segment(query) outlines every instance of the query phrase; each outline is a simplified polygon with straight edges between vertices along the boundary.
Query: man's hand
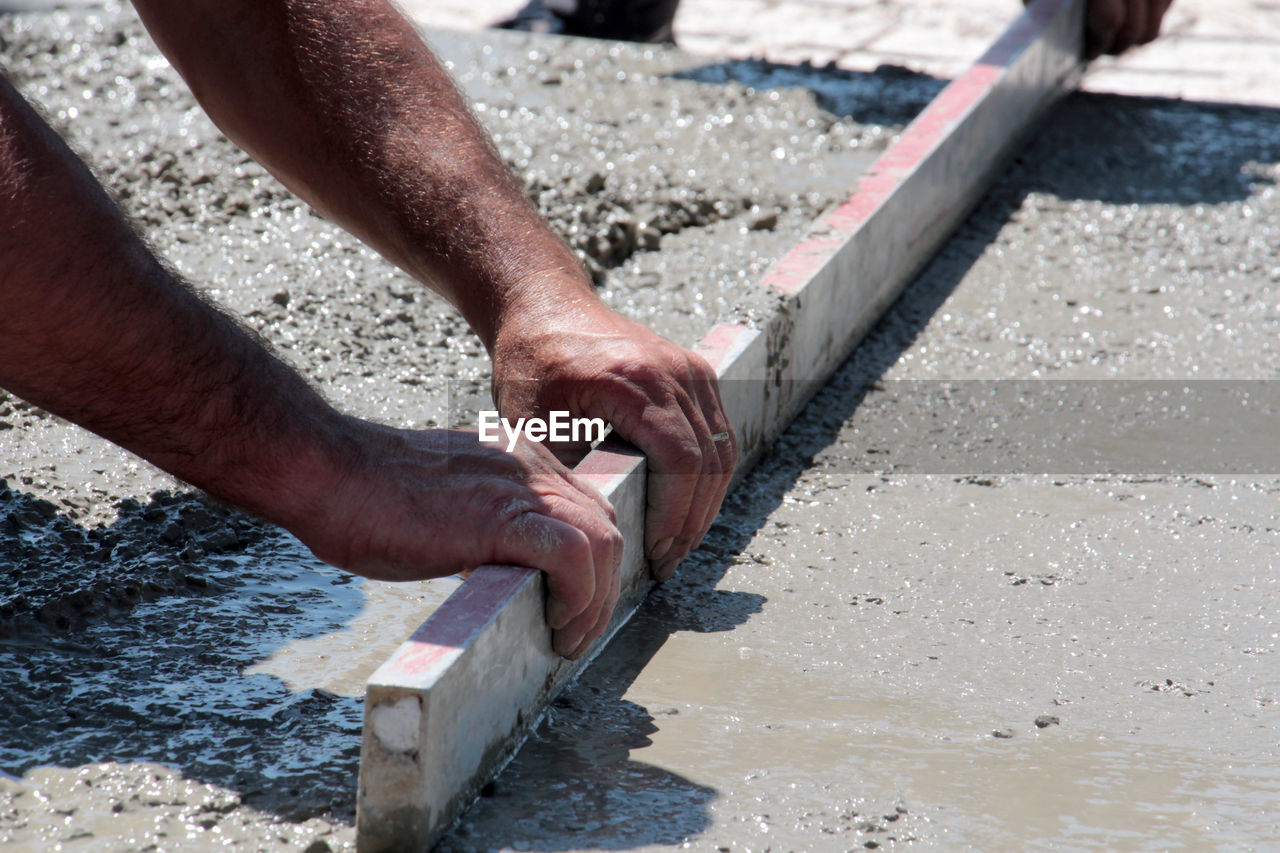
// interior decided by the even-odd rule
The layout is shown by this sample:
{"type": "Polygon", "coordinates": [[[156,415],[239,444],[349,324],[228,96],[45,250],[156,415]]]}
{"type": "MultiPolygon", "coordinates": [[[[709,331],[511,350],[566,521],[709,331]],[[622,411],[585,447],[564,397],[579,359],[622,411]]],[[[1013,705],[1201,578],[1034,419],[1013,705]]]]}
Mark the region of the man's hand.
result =
{"type": "Polygon", "coordinates": [[[548,582],[547,622],[555,632],[552,646],[560,654],[575,658],[604,632],[620,591],[619,565],[624,547],[612,507],[592,487],[563,466],[543,446],[521,441],[512,453],[481,444],[474,433],[444,430],[404,431],[345,418],[333,442],[332,466],[319,466],[320,476],[304,476],[300,491],[315,496],[309,502],[319,509],[287,525],[322,560],[370,578],[395,581],[448,575],[486,564],[512,564],[544,571],[548,582]]]}
{"type": "Polygon", "coordinates": [[[1089,58],[1093,58],[1104,53],[1119,54],[1133,47],[1151,42],[1158,36],[1163,18],[1173,0],[1090,0],[1087,13],[1086,48],[1089,58]]]}
{"type": "Polygon", "coordinates": [[[0,76],[0,380],[0,386],[117,443],[218,498],[237,504],[293,532],[323,559],[370,577],[404,580],[441,576],[487,563],[512,563],[545,571],[551,591],[546,613],[558,653],[575,656],[604,631],[618,593],[622,545],[610,505],[539,445],[523,444],[513,454],[481,446],[472,433],[399,431],[342,416],[243,329],[173,277],[144,247],[83,165],[0,76]]]}
{"type": "Polygon", "coordinates": [[[1163,18],[1174,0],[1088,0],[1086,25],[1086,57],[1092,59],[1104,54],[1119,54],[1133,47],[1151,42],[1158,36],[1163,18]]]}
{"type": "Polygon", "coordinates": [[[553,410],[566,410],[578,417],[604,417],[618,434],[646,453],[649,462],[647,526],[644,545],[655,577],[663,581],[673,574],[678,564],[701,540],[717,515],[737,461],[737,444],[720,399],[714,372],[701,357],[612,312],[585,289],[579,299],[549,301],[543,306],[527,305],[506,314],[492,348],[495,400],[506,417],[536,415],[544,417],[553,410]]]}

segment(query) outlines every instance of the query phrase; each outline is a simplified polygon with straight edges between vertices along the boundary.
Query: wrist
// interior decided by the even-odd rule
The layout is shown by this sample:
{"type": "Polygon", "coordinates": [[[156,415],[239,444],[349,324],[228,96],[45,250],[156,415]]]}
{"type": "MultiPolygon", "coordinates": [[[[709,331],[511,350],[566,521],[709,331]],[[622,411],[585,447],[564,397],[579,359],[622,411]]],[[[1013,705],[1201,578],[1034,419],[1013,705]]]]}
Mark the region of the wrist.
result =
{"type": "Polygon", "coordinates": [[[347,418],[329,405],[287,366],[272,359],[274,370],[268,371],[272,387],[269,398],[244,387],[237,389],[244,399],[256,400],[242,406],[245,416],[228,418],[206,451],[178,466],[172,472],[218,498],[242,507],[296,534],[325,515],[327,499],[338,489],[355,448],[347,418]]]}
{"type": "Polygon", "coordinates": [[[461,305],[464,316],[491,356],[510,338],[520,336],[521,331],[554,327],[564,320],[575,318],[583,319],[602,305],[585,273],[575,266],[570,269],[556,269],[525,274],[515,278],[506,286],[484,295],[473,305],[461,305]]]}
{"type": "Polygon", "coordinates": [[[633,323],[617,313],[600,299],[585,272],[571,276],[561,276],[556,274],[531,276],[520,283],[520,287],[504,300],[500,310],[495,311],[489,323],[490,334],[481,336],[491,357],[523,347],[536,340],[550,341],[558,336],[587,334],[616,333],[633,323]]]}

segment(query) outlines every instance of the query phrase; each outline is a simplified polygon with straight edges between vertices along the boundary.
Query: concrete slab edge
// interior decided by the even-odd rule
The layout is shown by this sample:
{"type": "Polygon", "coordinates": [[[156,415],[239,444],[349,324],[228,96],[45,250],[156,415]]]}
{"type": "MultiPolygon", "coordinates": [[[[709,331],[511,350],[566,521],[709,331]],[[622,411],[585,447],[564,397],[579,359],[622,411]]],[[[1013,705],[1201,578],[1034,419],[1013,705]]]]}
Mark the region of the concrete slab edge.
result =
{"type": "MultiPolygon", "coordinates": [[[[850,199],[827,215],[767,276],[765,283],[783,296],[783,305],[762,331],[728,324],[715,327],[696,348],[715,367],[743,453],[737,477],[744,475],[984,193],[995,170],[1048,106],[1079,78],[1084,0],[1036,0],[968,72],[949,85],[873,166],[850,199]]],[[[367,685],[358,797],[357,842],[360,851],[428,850],[514,754],[556,695],[586,667],[638,607],[650,587],[643,552],[645,463],[640,453],[612,440],[591,452],[575,470],[591,479],[614,505],[626,543],[623,565],[623,594],[609,630],[582,660],[565,662],[550,651],[550,633],[543,621],[543,583],[535,571],[507,566],[481,566],[370,678],[367,685]]]]}

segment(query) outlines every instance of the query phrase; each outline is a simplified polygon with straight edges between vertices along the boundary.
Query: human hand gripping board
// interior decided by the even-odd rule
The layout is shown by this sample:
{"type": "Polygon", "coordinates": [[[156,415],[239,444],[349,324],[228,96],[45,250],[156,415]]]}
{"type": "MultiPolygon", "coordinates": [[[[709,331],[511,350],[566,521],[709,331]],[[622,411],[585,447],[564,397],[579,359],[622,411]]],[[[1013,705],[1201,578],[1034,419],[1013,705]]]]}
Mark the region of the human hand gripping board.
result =
{"type": "MultiPolygon", "coordinates": [[[[586,654],[575,660],[565,660],[551,650],[551,631],[545,620],[545,583],[539,571],[511,566],[480,566],[370,678],[366,689],[358,826],[360,849],[426,849],[487,780],[511,758],[553,697],[586,667],[637,608],[651,586],[644,545],[646,463],[642,454],[612,436],[591,452],[574,468],[612,503],[625,544],[621,568],[621,593],[608,629],[586,654]]],[[[697,348],[722,380],[722,402],[739,435],[761,433],[763,406],[746,391],[762,384],[765,349],[761,333],[739,326],[720,326],[697,348]]]]}

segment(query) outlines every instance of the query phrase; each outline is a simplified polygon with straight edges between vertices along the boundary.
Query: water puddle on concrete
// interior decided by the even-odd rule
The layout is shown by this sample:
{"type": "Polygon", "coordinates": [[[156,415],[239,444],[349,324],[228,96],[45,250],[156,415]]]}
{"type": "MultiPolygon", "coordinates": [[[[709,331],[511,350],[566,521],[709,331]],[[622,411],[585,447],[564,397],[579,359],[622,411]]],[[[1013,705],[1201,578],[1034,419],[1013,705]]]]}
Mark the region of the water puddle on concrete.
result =
{"type": "Polygon", "coordinates": [[[249,675],[263,674],[276,677],[295,692],[318,688],[342,695],[360,698],[364,696],[364,684],[374,669],[387,659],[397,646],[419,627],[427,615],[440,606],[462,581],[458,577],[413,583],[394,584],[360,580],[365,596],[365,602],[359,613],[345,623],[340,631],[299,640],[282,647],[244,671],[249,675]]]}

